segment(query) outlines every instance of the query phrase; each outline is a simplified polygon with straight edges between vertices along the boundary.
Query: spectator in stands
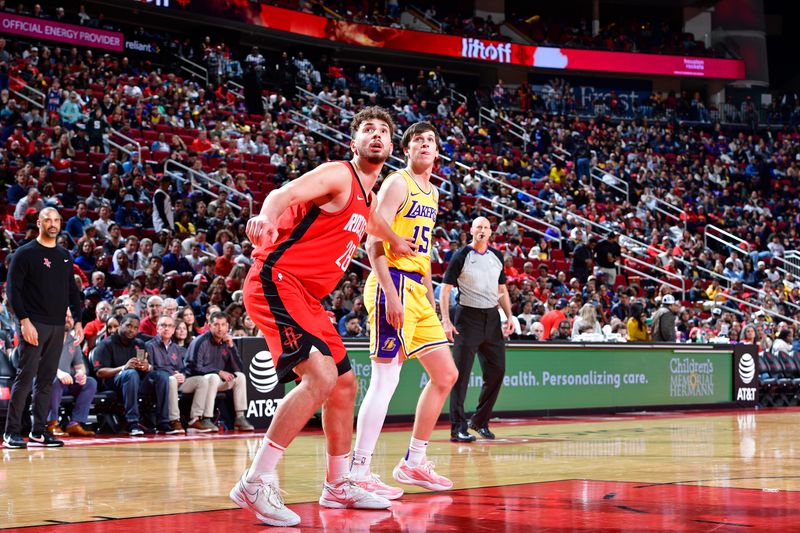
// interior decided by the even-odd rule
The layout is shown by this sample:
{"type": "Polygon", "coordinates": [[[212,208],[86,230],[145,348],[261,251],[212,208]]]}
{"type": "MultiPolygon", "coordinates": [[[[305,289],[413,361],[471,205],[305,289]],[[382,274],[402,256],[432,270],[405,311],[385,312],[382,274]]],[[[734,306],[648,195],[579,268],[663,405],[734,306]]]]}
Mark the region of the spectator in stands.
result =
{"type": "Polygon", "coordinates": [[[569,320],[566,319],[559,321],[557,329],[554,329],[551,335],[547,340],[554,342],[570,342],[572,338],[571,332],[572,326],[569,320]]]}
{"type": "Polygon", "coordinates": [[[155,337],[158,332],[157,326],[159,317],[162,315],[163,300],[159,295],[154,295],[147,298],[146,309],[146,316],[138,323],[139,332],[151,337],[155,337]]]}
{"type": "Polygon", "coordinates": [[[21,170],[15,174],[15,183],[7,190],[7,199],[10,204],[16,204],[27,195],[28,191],[31,187],[31,178],[25,171],[21,170]]]}
{"type": "Polygon", "coordinates": [[[188,343],[196,336],[202,333],[199,325],[196,319],[197,314],[191,306],[180,307],[177,316],[186,324],[188,331],[188,343]]]}
{"type": "Polygon", "coordinates": [[[176,298],[166,298],[163,302],[161,315],[175,318],[177,313],[178,305],[176,298]]]}
{"type": "Polygon", "coordinates": [[[250,127],[246,125],[241,129],[242,135],[236,142],[236,151],[239,153],[256,155],[258,149],[255,143],[252,139],[250,127]]]}
{"type": "Polygon", "coordinates": [[[175,225],[175,236],[180,239],[184,239],[191,238],[197,230],[191,220],[191,211],[188,209],[184,209],[179,212],[175,225]]]}
{"type": "Polygon", "coordinates": [[[175,329],[175,320],[170,316],[160,316],[157,324],[158,334],[145,344],[148,357],[156,371],[164,373],[168,376],[169,386],[169,409],[170,429],[166,434],[175,434],[184,432],[180,419],[180,414],[178,400],[178,390],[194,394],[190,412],[189,429],[195,432],[209,433],[213,428],[203,426],[198,419],[202,414],[208,383],[201,377],[186,378],[184,359],[186,349],[173,342],[173,336],[175,329]]]}
{"type": "Polygon", "coordinates": [[[198,131],[198,136],[189,146],[189,150],[196,153],[200,155],[206,155],[210,154],[213,150],[213,145],[208,139],[208,134],[206,130],[202,129],[198,131]]]}
{"type": "Polygon", "coordinates": [[[84,329],[84,338],[86,342],[86,346],[89,353],[95,347],[98,336],[103,329],[106,328],[106,323],[111,315],[112,311],[112,306],[108,301],[102,300],[95,305],[95,318],[91,321],[87,323],[84,329]]]}
{"type": "Polygon", "coordinates": [[[608,284],[613,284],[617,274],[617,264],[621,255],[621,248],[619,244],[619,236],[616,232],[612,232],[604,239],[599,242],[594,249],[594,253],[596,260],[597,266],[601,271],[605,273],[605,279],[608,284]]]}
{"type": "Polygon", "coordinates": [[[782,326],[774,340],[771,349],[773,354],[777,355],[783,353],[791,355],[793,352],[792,344],[793,340],[793,333],[786,325],[786,323],[781,323],[778,327],[782,326]]]}
{"type": "Polygon", "coordinates": [[[124,288],[133,280],[135,272],[134,265],[136,258],[135,248],[138,244],[136,240],[135,236],[130,236],[126,241],[126,247],[120,248],[113,253],[112,260],[113,270],[111,274],[117,277],[112,284],[120,288],[124,288]],[[127,246],[132,248],[130,255],[127,251],[127,246]],[[133,261],[129,257],[134,257],[133,261]]]}
{"type": "Polygon", "coordinates": [[[358,340],[369,339],[365,335],[361,323],[361,317],[353,313],[349,313],[343,317],[345,329],[341,336],[345,339],[358,340]]]}
{"type": "Polygon", "coordinates": [[[533,321],[530,326],[530,336],[533,340],[537,341],[541,341],[544,333],[544,326],[538,321],[533,321]]]}
{"type": "MultiPolygon", "coordinates": [[[[105,202],[98,208],[98,219],[92,223],[96,228],[98,237],[103,240],[111,239],[111,237],[109,230],[110,226],[115,223],[113,219],[111,219],[111,207],[105,202]]],[[[88,208],[88,201],[87,206],[88,208]]]]}
{"type": "Polygon", "coordinates": [[[580,337],[588,333],[597,334],[602,334],[595,307],[595,305],[591,303],[586,303],[581,308],[578,316],[573,323],[571,333],[571,340],[579,340],[580,337]]]}
{"type": "Polygon", "coordinates": [[[143,217],[141,213],[135,205],[135,198],[130,194],[126,194],[123,199],[122,203],[118,208],[115,215],[115,220],[120,227],[127,228],[138,228],[142,226],[143,221],[143,217]]]}
{"type": "Polygon", "coordinates": [[[595,249],[597,241],[593,236],[586,244],[582,243],[578,244],[573,251],[570,273],[573,276],[582,284],[586,283],[589,276],[592,273],[594,265],[595,249]]]}
{"type": "Polygon", "coordinates": [[[94,432],[86,429],[90,408],[98,385],[94,378],[87,376],[82,353],[71,332],[75,322],[68,311],[66,319],[63,345],[56,375],[50,393],[50,409],[48,417],[47,432],[57,437],[67,435],[71,436],[84,437],[94,436],[94,432]],[[66,431],[62,431],[59,421],[60,407],[62,397],[65,392],[75,397],[75,403],[71,415],[71,419],[66,427],[66,431]]]}
{"type": "Polygon", "coordinates": [[[90,294],[96,295],[101,300],[107,302],[111,302],[114,297],[113,293],[105,286],[106,278],[105,274],[101,271],[93,271],[91,278],[91,285],[84,290],[84,295],[88,298],[90,294]]]}
{"type": "Polygon", "coordinates": [[[654,342],[676,342],[676,335],[675,322],[678,309],[681,306],[671,294],[665,294],[661,300],[661,308],[656,311],[652,318],[651,329],[652,333],[651,337],[654,342]]]}
{"type": "Polygon", "coordinates": [[[95,245],[93,241],[87,239],[83,241],[76,247],[78,251],[78,255],[75,256],[74,263],[84,272],[88,274],[94,271],[96,267],[95,245]]]}
{"type": "Polygon", "coordinates": [[[252,258],[251,256],[253,249],[252,245],[249,240],[243,240],[240,244],[240,253],[234,258],[234,263],[238,265],[241,264],[248,268],[252,265],[252,258]]]}
{"type": "Polygon", "coordinates": [[[235,246],[233,242],[229,241],[223,245],[223,254],[216,258],[215,269],[215,274],[219,276],[226,277],[229,275],[235,264],[234,259],[235,246]]]}
{"type": "MultiPolygon", "coordinates": [[[[181,289],[181,295],[176,299],[176,303],[180,308],[191,307],[195,301],[200,297],[200,288],[196,282],[185,282],[181,289]]],[[[183,316],[179,314],[178,318],[183,319],[183,316]]]]}
{"type": "Polygon", "coordinates": [[[232,216],[232,209],[228,202],[229,193],[227,190],[220,188],[217,198],[208,204],[208,208],[209,212],[214,213],[217,217],[217,209],[222,206],[223,209],[223,215],[226,219],[232,216]]]}
{"type": "Polygon", "coordinates": [[[98,210],[102,206],[107,204],[108,202],[103,196],[103,191],[100,183],[95,182],[92,185],[90,194],[87,198],[85,202],[86,205],[89,210],[98,210]]]}
{"type": "Polygon", "coordinates": [[[549,310],[542,316],[540,321],[544,328],[544,333],[541,340],[548,340],[553,332],[554,333],[563,321],[567,321],[570,329],[567,332],[567,339],[571,338],[571,326],[564,311],[564,309],[569,305],[568,299],[562,298],[556,301],[554,308],[549,310]]]}
{"type": "Polygon", "coordinates": [[[617,300],[612,306],[610,311],[612,316],[617,318],[623,321],[627,319],[630,315],[630,296],[625,292],[621,292],[618,296],[617,300]]]}
{"type": "Polygon", "coordinates": [[[166,229],[171,230],[175,225],[175,210],[172,206],[172,200],[169,194],[169,188],[172,180],[168,175],[164,174],[158,181],[158,188],[153,196],[153,227],[157,232],[166,229]]]}
{"type": "Polygon", "coordinates": [[[628,342],[648,342],[650,339],[650,335],[645,320],[645,316],[644,309],[641,303],[637,302],[631,303],[629,314],[626,321],[627,329],[627,338],[628,342]]]}
{"type": "MultiPolygon", "coordinates": [[[[229,333],[229,319],[227,315],[221,312],[215,312],[209,318],[209,331],[194,339],[190,345],[186,359],[188,376],[203,376],[209,381],[209,391],[216,391],[233,390],[236,417],[234,423],[234,429],[245,431],[253,431],[254,427],[246,420],[245,413],[247,406],[247,385],[245,377],[241,370],[241,359],[229,333]]],[[[209,413],[207,403],[204,415],[207,419],[213,416],[213,404],[209,413]]]]}
{"type": "Polygon", "coordinates": [[[173,341],[179,346],[187,350],[192,338],[189,335],[189,330],[186,324],[181,319],[176,319],[175,324],[175,332],[173,336],[173,341]]]}
{"type": "Polygon", "coordinates": [[[13,314],[12,314],[5,283],[1,283],[0,286],[0,337],[5,343],[5,351],[10,352],[13,342],[13,337],[15,333],[15,320],[13,314]]]}
{"type": "Polygon", "coordinates": [[[87,133],[90,149],[93,152],[99,152],[104,149],[104,142],[103,135],[108,133],[109,125],[104,116],[102,107],[96,106],[83,128],[87,133]]]}
{"type": "Polygon", "coordinates": [[[201,272],[203,268],[203,264],[202,260],[206,257],[201,254],[200,243],[195,243],[191,245],[191,250],[190,255],[186,256],[187,261],[190,263],[195,273],[201,272]]]}
{"type": "Polygon", "coordinates": [[[60,117],[63,125],[71,130],[74,128],[77,121],[86,118],[83,112],[83,105],[77,92],[73,91],[69,93],[69,97],[63,102],[59,110],[60,117]]]}
{"type": "Polygon", "coordinates": [[[139,398],[140,394],[156,395],[156,413],[159,432],[172,431],[169,421],[168,401],[169,389],[168,376],[161,372],[154,372],[151,364],[147,359],[147,353],[142,342],[136,338],[139,327],[139,317],[133,313],[123,316],[119,331],[99,343],[95,349],[94,356],[97,377],[104,380],[107,386],[121,395],[125,406],[125,417],[128,434],[132,436],[142,436],[144,432],[139,416],[139,398]]]}
{"type": "MultiPolygon", "coordinates": [[[[38,214],[45,206],[41,198],[39,190],[35,188],[30,188],[27,193],[17,204],[14,213],[14,218],[18,221],[22,221],[28,213],[31,208],[34,214],[38,214]]],[[[78,238],[82,235],[82,231],[78,237],[78,238]]]]}
{"type": "Polygon", "coordinates": [[[165,273],[172,272],[176,272],[180,274],[188,273],[195,274],[191,264],[182,254],[182,242],[178,239],[173,239],[170,245],[170,249],[169,253],[165,254],[162,259],[163,269],[165,273]]]}

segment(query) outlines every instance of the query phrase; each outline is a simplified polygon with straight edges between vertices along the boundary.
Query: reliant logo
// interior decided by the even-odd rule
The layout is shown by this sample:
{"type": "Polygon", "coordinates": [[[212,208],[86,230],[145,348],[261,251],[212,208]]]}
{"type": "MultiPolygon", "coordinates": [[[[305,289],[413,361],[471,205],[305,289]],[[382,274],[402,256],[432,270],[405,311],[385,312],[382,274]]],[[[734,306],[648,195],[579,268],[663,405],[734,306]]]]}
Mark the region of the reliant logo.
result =
{"type": "Polygon", "coordinates": [[[269,351],[264,350],[257,353],[251,361],[249,368],[249,378],[254,387],[258,392],[265,393],[271,392],[278,385],[278,379],[274,365],[273,359],[269,351]]]}
{"type": "Polygon", "coordinates": [[[148,43],[143,43],[137,40],[130,41],[125,41],[125,48],[131,50],[140,52],[156,54],[160,51],[158,47],[148,43]]]}
{"type": "Polygon", "coordinates": [[[511,43],[500,43],[484,42],[483,40],[472,38],[462,38],[462,48],[461,57],[479,59],[504,63],[510,63],[511,57],[511,43]]]}

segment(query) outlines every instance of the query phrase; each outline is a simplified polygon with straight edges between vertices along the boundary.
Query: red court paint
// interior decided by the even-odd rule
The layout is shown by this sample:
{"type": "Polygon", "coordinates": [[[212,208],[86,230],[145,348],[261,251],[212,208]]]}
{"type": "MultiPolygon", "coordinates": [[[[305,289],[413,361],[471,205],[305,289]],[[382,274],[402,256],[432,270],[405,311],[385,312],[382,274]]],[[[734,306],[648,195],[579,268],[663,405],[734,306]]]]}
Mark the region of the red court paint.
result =
{"type": "MultiPolygon", "coordinates": [[[[406,531],[416,533],[451,531],[483,531],[516,533],[522,531],[610,531],[621,532],[668,531],[675,532],[740,531],[797,531],[800,492],[769,492],[751,489],[729,489],[688,485],[631,483],[587,480],[565,480],[561,481],[408,495],[393,503],[392,509],[381,511],[341,510],[323,509],[316,503],[295,504],[290,507],[302,517],[300,528],[265,528],[251,513],[239,509],[67,524],[59,524],[4,530],[9,532],[74,533],[162,533],[166,531],[301,531],[406,531]]],[[[54,516],[53,520],[68,520],[69,516],[54,516]]]]}

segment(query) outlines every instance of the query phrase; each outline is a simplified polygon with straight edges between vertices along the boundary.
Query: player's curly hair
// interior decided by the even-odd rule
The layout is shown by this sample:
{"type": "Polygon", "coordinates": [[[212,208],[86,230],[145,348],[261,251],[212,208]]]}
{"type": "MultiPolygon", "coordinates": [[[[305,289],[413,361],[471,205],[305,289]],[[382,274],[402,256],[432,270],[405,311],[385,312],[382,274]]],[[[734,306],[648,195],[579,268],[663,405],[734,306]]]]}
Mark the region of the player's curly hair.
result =
{"type": "Polygon", "coordinates": [[[356,134],[361,124],[366,121],[374,119],[383,121],[390,127],[390,137],[393,136],[396,127],[391,115],[386,109],[378,106],[371,106],[365,108],[357,113],[352,120],[350,125],[351,137],[355,137],[356,134]]]}

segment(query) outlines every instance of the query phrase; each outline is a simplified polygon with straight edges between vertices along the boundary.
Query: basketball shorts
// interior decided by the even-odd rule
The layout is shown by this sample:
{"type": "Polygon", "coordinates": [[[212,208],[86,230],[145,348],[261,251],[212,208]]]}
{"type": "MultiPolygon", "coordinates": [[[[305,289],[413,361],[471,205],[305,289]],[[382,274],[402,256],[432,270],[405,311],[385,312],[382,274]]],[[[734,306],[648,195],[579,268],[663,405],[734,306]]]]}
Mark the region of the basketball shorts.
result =
{"type": "Polygon", "coordinates": [[[339,334],[319,300],[307,292],[301,281],[290,274],[265,266],[261,260],[256,260],[247,275],[243,289],[243,301],[247,312],[264,336],[275,363],[278,379],[283,383],[299,379],[293,368],[307,359],[314,348],[324,355],[332,357],[341,376],[352,368],[345,347],[339,334]]]}
{"type": "Polygon", "coordinates": [[[392,359],[398,355],[404,358],[416,357],[431,349],[448,343],[442,325],[426,295],[427,289],[421,282],[422,275],[389,268],[390,274],[400,297],[404,312],[404,324],[398,331],[386,321],[385,313],[386,297],[374,273],[369,274],[364,291],[364,302],[369,314],[370,334],[370,357],[374,359],[392,359]]]}

